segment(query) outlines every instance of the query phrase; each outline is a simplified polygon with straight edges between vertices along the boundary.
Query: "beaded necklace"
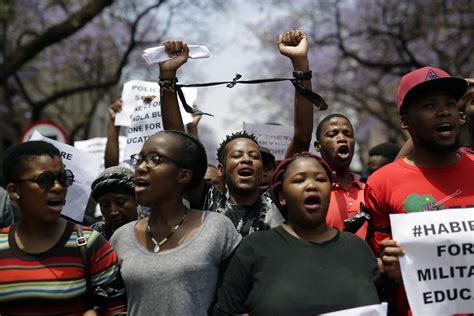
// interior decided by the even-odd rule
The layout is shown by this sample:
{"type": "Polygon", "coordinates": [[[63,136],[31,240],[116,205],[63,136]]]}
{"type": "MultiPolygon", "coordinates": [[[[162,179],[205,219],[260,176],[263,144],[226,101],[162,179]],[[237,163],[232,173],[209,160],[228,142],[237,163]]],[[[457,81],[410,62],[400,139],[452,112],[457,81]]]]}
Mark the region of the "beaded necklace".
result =
{"type": "Polygon", "coordinates": [[[188,211],[187,209],[186,209],[183,216],[180,221],[171,231],[166,237],[159,242],[158,243],[154,237],[153,237],[150,224],[150,222],[148,219],[147,230],[154,245],[153,252],[157,254],[160,250],[160,246],[162,246],[179,228],[182,223],[183,223],[188,211]]]}

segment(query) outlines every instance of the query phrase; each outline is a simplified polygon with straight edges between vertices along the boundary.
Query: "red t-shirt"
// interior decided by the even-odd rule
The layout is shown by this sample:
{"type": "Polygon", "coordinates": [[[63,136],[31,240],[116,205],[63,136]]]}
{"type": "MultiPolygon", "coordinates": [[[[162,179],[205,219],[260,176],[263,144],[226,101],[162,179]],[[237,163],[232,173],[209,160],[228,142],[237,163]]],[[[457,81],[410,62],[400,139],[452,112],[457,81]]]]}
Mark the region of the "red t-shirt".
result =
{"type": "MultiPolygon", "coordinates": [[[[337,228],[342,231],[344,228],[344,220],[355,215],[360,209],[360,203],[364,201],[364,190],[365,184],[359,181],[356,175],[352,173],[353,181],[347,191],[343,187],[336,183],[332,185],[330,200],[326,221],[327,225],[337,228]]],[[[365,240],[368,225],[366,222],[356,233],[361,239],[365,240]]]]}
{"type": "MultiPolygon", "coordinates": [[[[444,167],[418,167],[407,164],[403,158],[385,166],[378,170],[369,177],[365,189],[365,204],[372,217],[371,221],[375,229],[373,234],[368,241],[375,254],[379,256],[381,249],[380,243],[386,239],[391,239],[391,234],[386,229],[390,227],[389,214],[416,212],[452,208],[461,208],[474,207],[474,155],[468,155],[461,153],[461,158],[457,163],[444,167]]],[[[397,315],[407,315],[409,307],[403,287],[399,287],[396,292],[397,315]]]]}
{"type": "Polygon", "coordinates": [[[461,153],[473,155],[471,154],[474,154],[474,149],[472,149],[468,147],[460,147],[458,151],[461,153]]]}

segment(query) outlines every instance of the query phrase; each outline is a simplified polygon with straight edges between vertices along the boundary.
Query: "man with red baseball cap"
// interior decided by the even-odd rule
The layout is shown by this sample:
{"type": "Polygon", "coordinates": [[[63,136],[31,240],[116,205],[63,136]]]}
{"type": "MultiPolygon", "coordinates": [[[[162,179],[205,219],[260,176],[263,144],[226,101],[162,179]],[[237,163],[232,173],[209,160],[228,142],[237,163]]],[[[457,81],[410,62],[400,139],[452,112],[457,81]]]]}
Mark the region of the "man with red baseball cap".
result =
{"type": "Polygon", "coordinates": [[[433,67],[424,67],[411,72],[402,77],[397,94],[397,101],[401,127],[410,133],[414,149],[409,155],[385,166],[369,177],[365,190],[365,200],[367,208],[372,217],[373,232],[368,237],[369,244],[379,258],[388,277],[387,288],[391,309],[396,309],[396,315],[411,315],[404,290],[397,258],[404,254],[397,241],[392,241],[389,214],[418,212],[454,208],[474,207],[474,185],[472,185],[472,176],[474,172],[474,156],[458,152],[460,126],[464,121],[457,107],[457,101],[462,97],[468,86],[466,79],[451,76],[443,70],[433,67]]]}
{"type": "Polygon", "coordinates": [[[452,96],[458,100],[462,97],[468,86],[467,81],[463,78],[450,76],[448,73],[438,68],[427,66],[411,72],[402,77],[397,93],[397,103],[398,111],[401,115],[402,106],[406,105],[409,101],[412,98],[421,92],[428,90],[434,91],[437,90],[446,90],[451,92],[452,96]]]}

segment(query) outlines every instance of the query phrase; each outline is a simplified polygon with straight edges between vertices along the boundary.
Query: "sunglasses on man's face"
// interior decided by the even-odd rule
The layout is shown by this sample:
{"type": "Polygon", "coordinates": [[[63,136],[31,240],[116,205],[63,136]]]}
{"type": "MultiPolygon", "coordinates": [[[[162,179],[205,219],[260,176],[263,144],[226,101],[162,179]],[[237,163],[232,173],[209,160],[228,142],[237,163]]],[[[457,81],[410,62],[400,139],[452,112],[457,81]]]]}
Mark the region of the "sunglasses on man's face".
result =
{"type": "Polygon", "coordinates": [[[28,181],[37,183],[40,187],[46,190],[50,190],[53,187],[56,180],[64,187],[68,187],[72,185],[74,181],[74,175],[72,171],[68,169],[65,169],[57,175],[49,171],[42,172],[36,179],[19,179],[14,182],[23,182],[28,181]]]}

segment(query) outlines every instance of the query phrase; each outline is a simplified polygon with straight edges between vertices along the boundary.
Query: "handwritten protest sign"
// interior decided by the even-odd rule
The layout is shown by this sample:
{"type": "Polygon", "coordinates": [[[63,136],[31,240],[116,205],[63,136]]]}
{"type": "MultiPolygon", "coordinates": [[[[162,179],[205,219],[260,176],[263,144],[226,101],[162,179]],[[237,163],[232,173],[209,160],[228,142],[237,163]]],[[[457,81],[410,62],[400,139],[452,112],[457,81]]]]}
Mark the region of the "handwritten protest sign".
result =
{"type": "Polygon", "coordinates": [[[474,233],[474,208],[454,209],[406,214],[390,214],[393,239],[399,241],[402,249],[407,253],[400,258],[400,265],[405,288],[410,306],[414,315],[448,315],[458,313],[474,312],[474,233]]]}
{"type": "Polygon", "coordinates": [[[160,105],[157,97],[151,102],[146,104],[142,101],[142,105],[136,107],[132,117],[132,121],[127,131],[127,139],[125,149],[125,162],[129,161],[131,155],[139,153],[145,141],[152,135],[163,130],[160,105]]]}
{"type": "Polygon", "coordinates": [[[270,150],[275,157],[276,160],[283,160],[287,148],[289,143],[293,137],[293,128],[288,126],[279,125],[261,124],[254,124],[243,122],[243,129],[249,133],[253,134],[257,137],[259,145],[266,147],[270,150]]]}
{"type": "MultiPolygon", "coordinates": [[[[105,137],[98,137],[90,139],[79,141],[74,141],[74,147],[89,153],[93,154],[99,158],[101,162],[99,169],[101,171],[105,169],[104,164],[104,159],[105,149],[107,138],[105,137]]],[[[125,148],[126,142],[126,136],[119,136],[119,162],[124,161],[125,148]]]]}
{"type": "MultiPolygon", "coordinates": [[[[287,149],[288,145],[293,138],[293,127],[281,125],[268,124],[250,123],[243,122],[243,130],[247,131],[247,132],[256,136],[259,144],[261,146],[267,147],[272,153],[277,161],[279,160],[283,160],[287,149]]],[[[309,152],[316,154],[318,154],[314,148],[313,144],[315,139],[313,134],[313,138],[310,145],[309,152]]]]}
{"type": "MultiPolygon", "coordinates": [[[[130,126],[132,119],[132,115],[136,108],[143,105],[142,97],[149,96],[156,96],[155,100],[159,103],[160,89],[158,83],[140,80],[131,80],[124,84],[122,92],[122,111],[117,114],[115,120],[115,126],[130,126]]],[[[191,105],[196,101],[197,95],[197,88],[183,88],[182,90],[185,96],[187,103],[191,105]]],[[[192,121],[192,116],[183,110],[183,109],[179,100],[180,109],[184,125],[192,121]]]]}
{"type": "Polygon", "coordinates": [[[85,152],[74,147],[42,136],[39,132],[35,131],[30,140],[42,140],[51,143],[60,150],[63,163],[67,169],[70,169],[74,174],[74,183],[68,189],[66,197],[66,203],[62,211],[62,214],[77,221],[83,221],[84,215],[89,197],[91,192],[91,184],[98,174],[100,164],[100,160],[96,155],[85,152]]]}
{"type": "Polygon", "coordinates": [[[160,88],[157,82],[151,82],[139,80],[132,80],[127,82],[123,85],[122,96],[122,111],[117,114],[115,120],[115,126],[129,126],[131,121],[132,115],[136,106],[143,104],[142,97],[147,96],[160,96],[160,88]]]}
{"type": "Polygon", "coordinates": [[[378,304],[365,306],[354,308],[338,311],[329,313],[319,314],[319,316],[348,316],[346,315],[355,316],[386,316],[387,314],[387,310],[388,306],[387,303],[381,303],[383,304],[378,304]]]}

